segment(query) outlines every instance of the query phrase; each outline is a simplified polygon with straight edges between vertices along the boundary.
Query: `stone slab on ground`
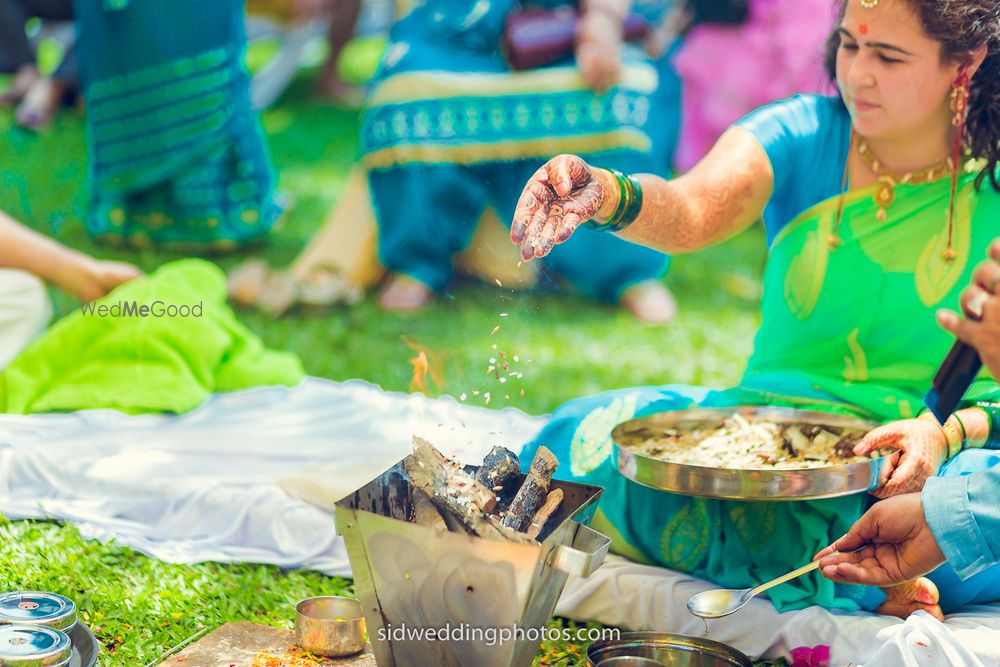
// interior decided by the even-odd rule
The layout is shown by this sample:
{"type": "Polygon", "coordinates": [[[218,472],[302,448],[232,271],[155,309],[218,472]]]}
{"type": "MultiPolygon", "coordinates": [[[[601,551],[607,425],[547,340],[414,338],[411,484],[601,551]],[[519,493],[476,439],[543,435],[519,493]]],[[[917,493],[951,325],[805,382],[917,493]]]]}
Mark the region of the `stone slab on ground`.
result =
{"type": "MultiPolygon", "coordinates": [[[[294,633],[290,630],[246,622],[236,622],[223,625],[183,650],[160,663],[159,667],[253,667],[255,658],[264,651],[276,657],[285,655],[289,646],[294,643],[294,633]]],[[[321,660],[315,663],[318,667],[377,667],[369,646],[364,653],[346,658],[321,660]]],[[[293,661],[289,652],[289,660],[281,664],[300,664],[293,661]]]]}

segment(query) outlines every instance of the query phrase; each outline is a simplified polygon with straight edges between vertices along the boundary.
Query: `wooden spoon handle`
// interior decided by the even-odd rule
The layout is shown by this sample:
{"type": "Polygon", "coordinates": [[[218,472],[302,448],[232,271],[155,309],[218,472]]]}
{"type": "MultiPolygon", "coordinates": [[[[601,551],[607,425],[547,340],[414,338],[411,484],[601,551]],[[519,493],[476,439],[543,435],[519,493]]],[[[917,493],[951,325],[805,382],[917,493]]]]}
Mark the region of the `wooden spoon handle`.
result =
{"type": "MultiPolygon", "coordinates": [[[[770,581],[760,585],[750,590],[747,598],[753,597],[773,587],[808,573],[818,568],[819,564],[819,559],[770,581]]],[[[870,545],[865,544],[846,553],[855,553],[870,545]]],[[[834,552],[829,555],[833,555],[842,552],[834,552]]]]}

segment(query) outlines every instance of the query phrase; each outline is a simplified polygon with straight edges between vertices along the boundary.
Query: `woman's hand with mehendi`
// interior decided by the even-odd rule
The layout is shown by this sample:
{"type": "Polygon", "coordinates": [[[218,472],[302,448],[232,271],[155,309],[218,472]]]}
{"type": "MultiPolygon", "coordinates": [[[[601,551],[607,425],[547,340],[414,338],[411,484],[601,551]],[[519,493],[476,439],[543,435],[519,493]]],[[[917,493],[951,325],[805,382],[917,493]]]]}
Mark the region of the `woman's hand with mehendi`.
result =
{"type": "Polygon", "coordinates": [[[573,155],[560,155],[553,158],[535,172],[523,190],[516,208],[511,228],[511,241],[521,246],[521,256],[526,261],[547,255],[556,244],[566,241],[579,225],[595,216],[606,199],[606,187],[592,168],[580,157],[573,155]]]}
{"type": "Polygon", "coordinates": [[[620,53],[624,37],[624,26],[621,18],[610,12],[602,9],[592,8],[584,12],[577,26],[575,53],[578,67],[587,86],[592,90],[599,93],[605,92],[620,79],[622,67],[620,57],[620,53]]]}
{"type": "Polygon", "coordinates": [[[880,473],[877,488],[869,493],[876,497],[885,498],[904,493],[920,491],[928,478],[935,475],[947,457],[948,445],[944,431],[936,422],[929,419],[907,419],[889,423],[872,430],[853,448],[856,455],[868,455],[875,450],[896,449],[894,453],[887,457],[880,473]]]}

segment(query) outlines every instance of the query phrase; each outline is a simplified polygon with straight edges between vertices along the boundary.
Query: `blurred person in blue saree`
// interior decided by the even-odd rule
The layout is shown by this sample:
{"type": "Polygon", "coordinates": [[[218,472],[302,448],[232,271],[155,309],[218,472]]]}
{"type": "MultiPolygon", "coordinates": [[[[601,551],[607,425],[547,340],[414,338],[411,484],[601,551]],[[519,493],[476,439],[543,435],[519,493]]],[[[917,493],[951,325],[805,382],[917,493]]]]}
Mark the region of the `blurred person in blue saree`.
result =
{"type": "MultiPolygon", "coordinates": [[[[311,287],[337,275],[359,291],[375,285],[386,269],[391,273],[379,301],[384,308],[401,311],[418,310],[447,285],[455,269],[510,287],[530,287],[560,279],[585,295],[604,302],[620,302],[645,321],[662,322],[672,318],[676,305],[660,279],[667,271],[670,258],[659,252],[600,234],[584,232],[546,259],[542,271],[516,266],[518,258],[504,242],[520,184],[553,153],[574,151],[623,169],[668,175],[679,124],[679,85],[662,51],[651,55],[642,45],[624,40],[625,20],[634,13],[657,25],[670,7],[666,0],[581,0],[545,0],[531,4],[544,10],[579,11],[574,46],[554,62],[526,70],[513,70],[501,47],[507,23],[522,9],[515,0],[441,0],[413,4],[397,21],[371,91],[361,130],[361,161],[336,212],[293,265],[290,277],[307,299],[311,287]]],[[[258,300],[252,288],[245,301],[258,300]]],[[[287,292],[284,307],[293,297],[287,292]]]]}
{"type": "Polygon", "coordinates": [[[274,193],[274,177],[257,117],[250,107],[248,75],[244,65],[245,38],[243,0],[172,0],[167,4],[151,0],[77,0],[75,8],[78,32],[78,58],[86,106],[89,161],[89,205],[85,225],[94,239],[137,246],[156,245],[194,251],[218,251],[231,249],[266,236],[282,212],[274,193]]]}

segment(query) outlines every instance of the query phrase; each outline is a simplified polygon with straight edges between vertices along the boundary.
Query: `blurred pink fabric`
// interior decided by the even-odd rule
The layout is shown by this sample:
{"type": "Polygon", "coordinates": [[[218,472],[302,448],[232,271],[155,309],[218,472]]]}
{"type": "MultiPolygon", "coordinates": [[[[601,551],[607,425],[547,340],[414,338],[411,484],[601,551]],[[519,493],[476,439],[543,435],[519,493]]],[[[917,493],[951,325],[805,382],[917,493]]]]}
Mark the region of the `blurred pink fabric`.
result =
{"type": "Polygon", "coordinates": [[[740,26],[700,25],[691,30],[674,57],[673,66],[682,80],[682,126],[674,166],[680,171],[688,171],[704,155],[727,128],[746,113],[764,104],[798,93],[821,92],[831,93],[835,90],[823,68],[825,45],[835,20],[834,3],[830,0],[749,0],[749,19],[740,26]]]}

